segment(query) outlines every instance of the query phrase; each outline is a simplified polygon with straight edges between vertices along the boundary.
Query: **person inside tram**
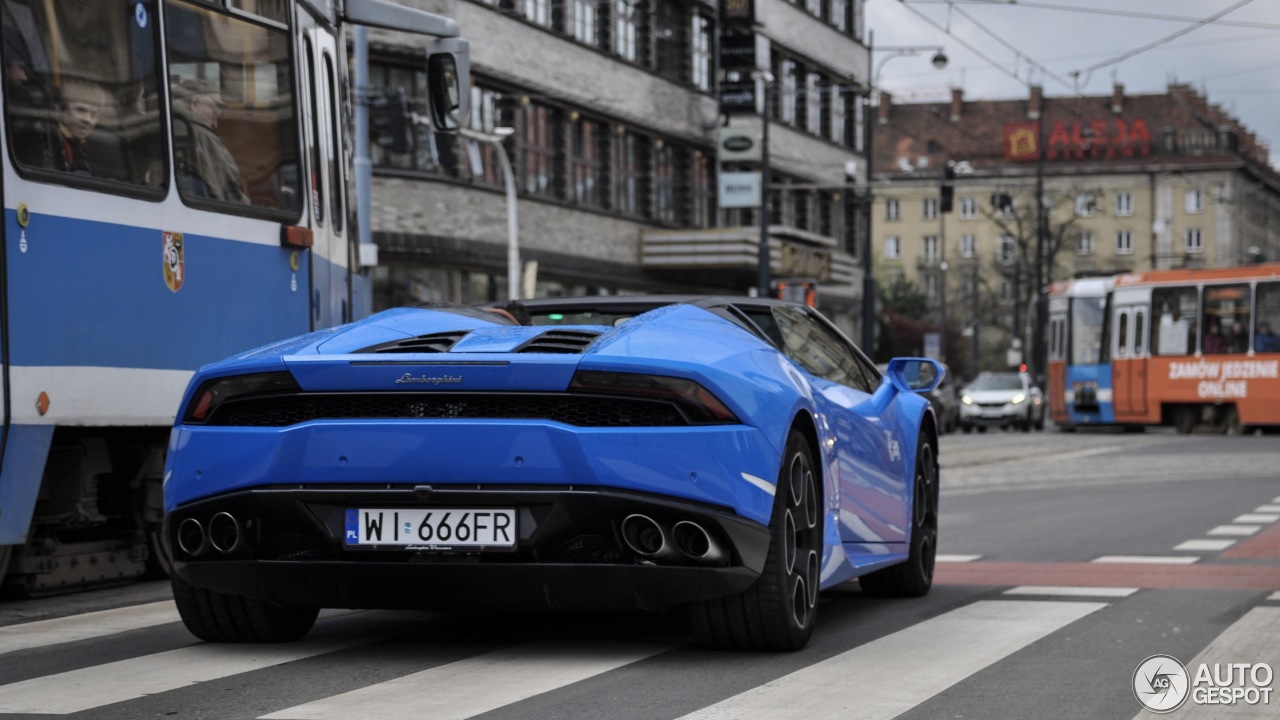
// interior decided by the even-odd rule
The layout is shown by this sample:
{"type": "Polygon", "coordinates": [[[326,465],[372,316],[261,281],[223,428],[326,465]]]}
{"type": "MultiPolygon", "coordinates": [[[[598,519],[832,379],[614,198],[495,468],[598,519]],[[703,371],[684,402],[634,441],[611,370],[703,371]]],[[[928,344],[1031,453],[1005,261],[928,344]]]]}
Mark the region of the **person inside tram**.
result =
{"type": "Polygon", "coordinates": [[[1227,339],[1221,334],[1220,322],[1217,318],[1209,319],[1208,326],[1203,341],[1203,352],[1206,354],[1219,354],[1227,352],[1227,339]]]}
{"type": "Polygon", "coordinates": [[[1228,344],[1228,352],[1235,354],[1242,354],[1247,353],[1249,348],[1248,333],[1241,321],[1237,320],[1232,325],[1230,334],[1227,338],[1228,344]]]}
{"type": "Polygon", "coordinates": [[[178,161],[177,176],[180,189],[185,195],[239,203],[249,203],[249,198],[244,191],[240,171],[236,160],[217,131],[218,121],[225,106],[218,85],[209,79],[194,78],[183,81],[173,87],[175,115],[174,129],[175,153],[178,161]]]}
{"type": "Polygon", "coordinates": [[[1280,352],[1280,336],[1277,336],[1272,330],[1271,324],[1267,321],[1261,321],[1258,325],[1254,345],[1255,352],[1280,352]]]}

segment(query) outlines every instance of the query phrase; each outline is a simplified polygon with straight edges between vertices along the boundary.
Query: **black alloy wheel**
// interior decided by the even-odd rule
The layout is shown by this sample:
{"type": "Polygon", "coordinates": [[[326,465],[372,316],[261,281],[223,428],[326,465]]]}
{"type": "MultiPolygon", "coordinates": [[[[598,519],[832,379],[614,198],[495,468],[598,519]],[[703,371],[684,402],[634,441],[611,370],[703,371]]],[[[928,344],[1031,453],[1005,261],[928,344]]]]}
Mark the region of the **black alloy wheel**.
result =
{"type": "Polygon", "coordinates": [[[918,597],[929,593],[933,580],[937,550],[939,481],[938,466],[934,447],[922,432],[917,451],[912,508],[912,524],[908,561],[862,576],[859,580],[862,589],[870,595],[882,597],[918,597]]]}
{"type": "Polygon", "coordinates": [[[816,619],[821,566],[823,501],[820,482],[809,442],[802,433],[793,430],[788,438],[779,475],[770,527],[772,539],[763,571],[752,586],[739,594],[690,604],[690,618],[696,640],[701,646],[717,649],[792,651],[802,649],[812,634],[816,619]]]}

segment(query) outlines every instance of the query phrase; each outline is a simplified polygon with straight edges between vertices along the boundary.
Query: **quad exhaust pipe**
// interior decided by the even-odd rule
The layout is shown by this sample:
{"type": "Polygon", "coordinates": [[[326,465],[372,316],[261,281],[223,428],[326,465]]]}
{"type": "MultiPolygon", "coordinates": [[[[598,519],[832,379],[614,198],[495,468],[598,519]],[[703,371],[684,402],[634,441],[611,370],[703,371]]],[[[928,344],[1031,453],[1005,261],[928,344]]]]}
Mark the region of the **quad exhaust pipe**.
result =
{"type": "Polygon", "coordinates": [[[682,561],[703,565],[719,565],[724,563],[726,555],[719,542],[700,524],[686,520],[679,521],[669,528],[648,516],[640,514],[631,514],[622,521],[622,539],[629,550],[638,556],[650,561],[667,564],[677,564],[682,561]]]}
{"type": "Polygon", "coordinates": [[[176,535],[176,541],[180,550],[189,557],[196,558],[207,554],[211,549],[222,555],[231,555],[241,549],[244,543],[240,522],[228,512],[218,512],[209,520],[207,528],[196,518],[187,518],[179,524],[176,535]]]}

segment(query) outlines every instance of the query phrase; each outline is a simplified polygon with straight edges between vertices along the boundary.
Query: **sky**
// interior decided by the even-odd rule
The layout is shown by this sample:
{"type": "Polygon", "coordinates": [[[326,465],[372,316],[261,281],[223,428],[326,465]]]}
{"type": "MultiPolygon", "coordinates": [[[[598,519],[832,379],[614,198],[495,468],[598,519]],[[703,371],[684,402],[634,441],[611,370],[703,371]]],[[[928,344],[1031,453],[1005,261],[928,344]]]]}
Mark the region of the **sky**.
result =
{"type": "Polygon", "coordinates": [[[867,0],[866,25],[874,34],[873,70],[879,67],[879,85],[903,102],[933,102],[949,99],[951,88],[963,88],[966,100],[1024,98],[1029,84],[1042,84],[1047,96],[1110,95],[1115,81],[1124,85],[1126,94],[1162,93],[1172,81],[1190,84],[1241,122],[1270,148],[1271,165],[1280,167],[1280,0],[946,0],[867,0]],[[950,61],[941,72],[931,65],[932,46],[941,46],[950,61]],[[891,51],[892,47],[931,45],[929,50],[914,56],[891,51]]]}

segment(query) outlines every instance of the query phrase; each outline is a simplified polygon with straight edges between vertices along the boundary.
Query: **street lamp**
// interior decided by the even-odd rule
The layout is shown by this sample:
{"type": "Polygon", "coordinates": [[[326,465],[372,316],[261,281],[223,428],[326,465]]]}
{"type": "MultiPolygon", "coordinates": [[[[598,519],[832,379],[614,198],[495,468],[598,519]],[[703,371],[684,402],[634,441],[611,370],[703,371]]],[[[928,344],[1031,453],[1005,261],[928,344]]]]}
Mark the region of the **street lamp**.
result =
{"type": "Polygon", "coordinates": [[[762,85],[763,104],[761,142],[761,177],[760,181],[761,197],[759,212],[759,231],[757,292],[760,297],[768,297],[770,290],[771,278],[769,238],[769,195],[770,175],[769,132],[772,94],[771,90],[775,79],[772,73],[766,70],[758,70],[753,73],[753,78],[760,81],[762,85]]]}
{"type": "Polygon", "coordinates": [[[495,149],[498,156],[503,174],[506,198],[508,227],[508,255],[507,260],[508,300],[519,300],[520,262],[518,240],[518,222],[516,188],[512,167],[503,141],[516,131],[512,127],[496,127],[491,134],[468,128],[460,128],[459,133],[464,137],[474,140],[490,143],[495,149]]]}
{"type": "Polygon", "coordinates": [[[931,62],[936,69],[944,69],[949,62],[942,46],[888,46],[877,49],[874,45],[874,31],[868,31],[868,56],[872,57],[876,51],[891,53],[877,62],[871,75],[872,83],[868,93],[869,99],[874,101],[868,114],[866,135],[867,179],[865,226],[863,242],[863,285],[861,321],[862,329],[862,349],[870,355],[874,355],[875,293],[875,283],[873,273],[873,252],[872,223],[874,164],[874,129],[878,121],[878,90],[880,86],[880,74],[886,62],[896,57],[917,55],[923,52],[934,51],[931,62]]]}

